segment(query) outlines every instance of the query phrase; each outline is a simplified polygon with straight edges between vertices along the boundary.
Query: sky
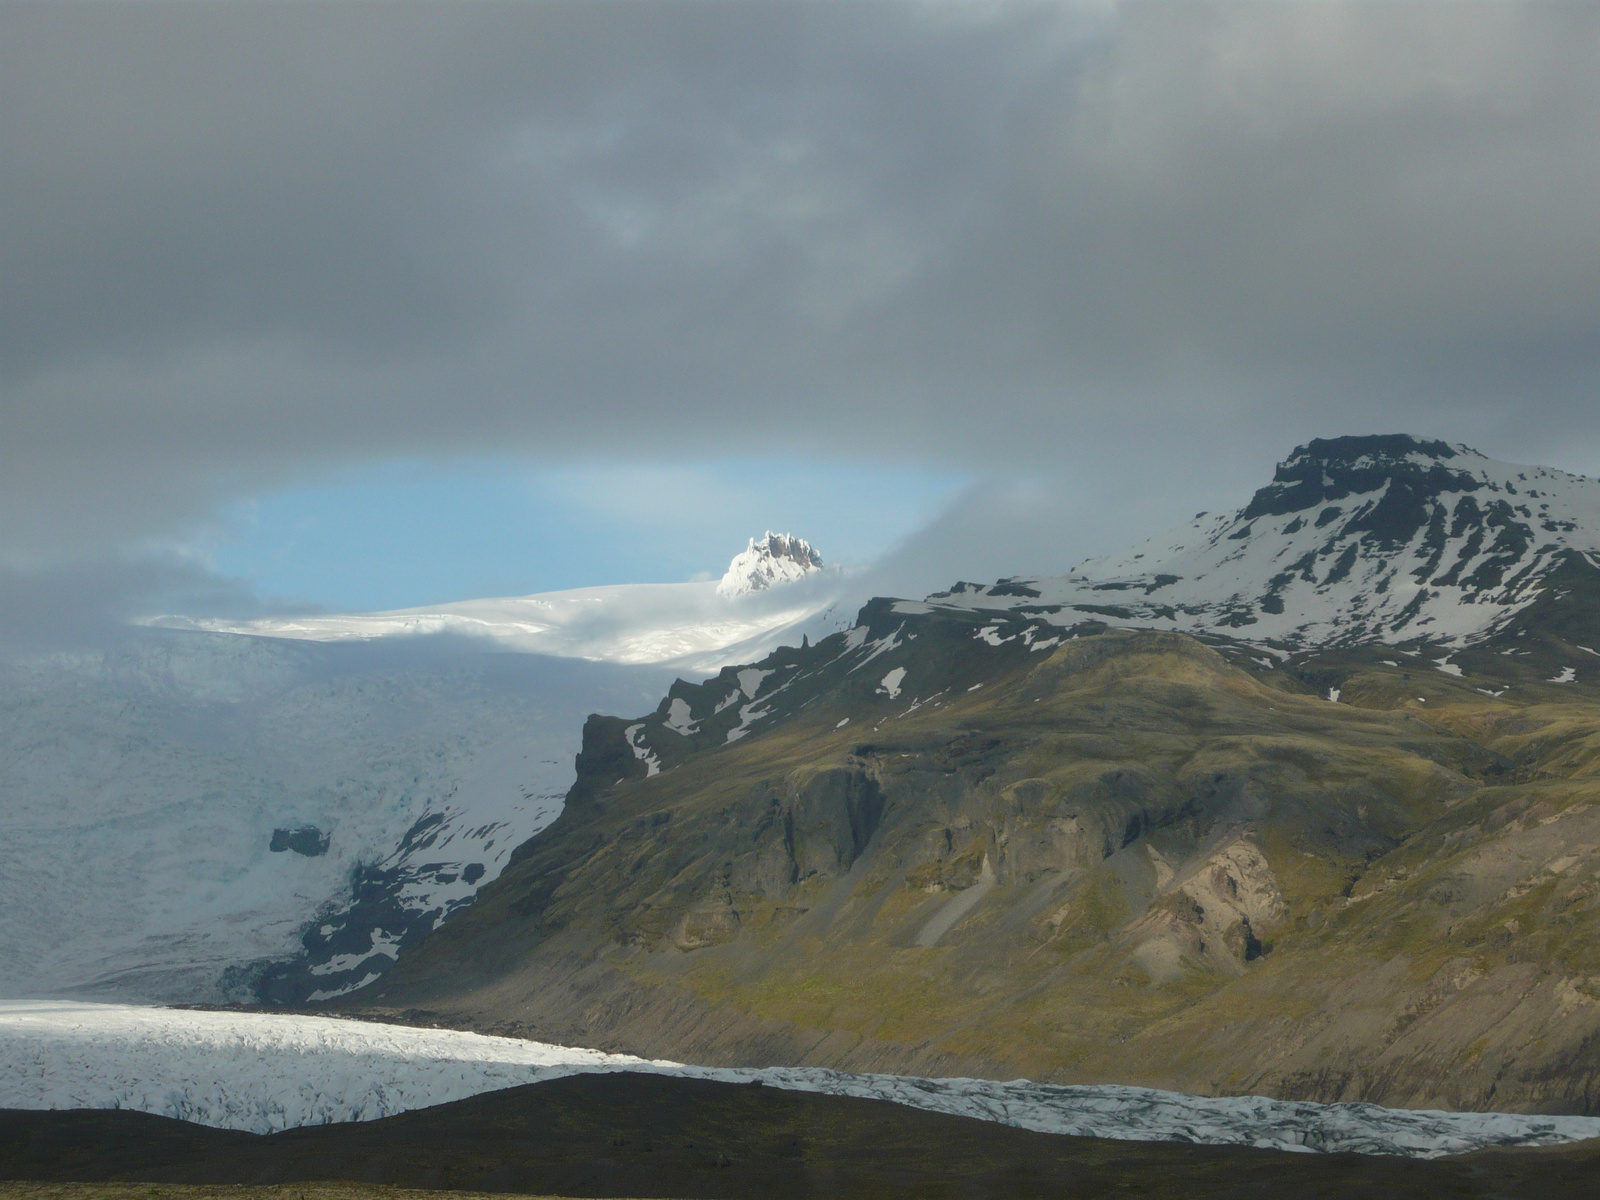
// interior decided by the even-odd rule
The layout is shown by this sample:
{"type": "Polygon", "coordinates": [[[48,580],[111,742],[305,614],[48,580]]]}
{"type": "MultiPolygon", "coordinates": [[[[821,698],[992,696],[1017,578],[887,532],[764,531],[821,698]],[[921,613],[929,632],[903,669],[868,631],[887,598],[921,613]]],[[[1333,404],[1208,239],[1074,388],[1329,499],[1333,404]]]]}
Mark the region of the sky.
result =
{"type": "Polygon", "coordinates": [[[602,462],[541,470],[513,457],[443,465],[409,461],[348,470],[333,480],[240,501],[225,510],[202,551],[213,570],[249,582],[264,599],[313,598],[319,606],[346,611],[368,611],[608,584],[716,579],[753,535],[795,527],[828,548],[827,562],[863,568],[934,520],[967,482],[949,471],[742,457],[730,460],[619,467],[602,462]]]}
{"type": "Polygon", "coordinates": [[[1056,570],[1249,496],[1293,446],[1314,437],[1403,430],[1468,443],[1496,457],[1600,473],[1600,6],[1589,3],[1057,3],[539,2],[0,2],[0,637],[60,637],[144,610],[401,604],[459,589],[512,590],[705,574],[775,523],[815,540],[826,557],[890,563],[885,587],[1056,570]]]}

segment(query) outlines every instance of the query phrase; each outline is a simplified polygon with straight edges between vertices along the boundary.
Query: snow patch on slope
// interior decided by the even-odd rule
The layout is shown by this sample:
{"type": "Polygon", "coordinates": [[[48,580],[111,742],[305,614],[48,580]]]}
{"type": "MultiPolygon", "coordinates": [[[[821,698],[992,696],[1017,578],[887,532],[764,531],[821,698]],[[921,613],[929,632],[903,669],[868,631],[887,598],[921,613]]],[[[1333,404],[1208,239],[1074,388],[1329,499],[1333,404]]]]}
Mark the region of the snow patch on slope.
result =
{"type": "Polygon", "coordinates": [[[906,667],[896,667],[887,673],[880,682],[877,691],[885,693],[892,699],[896,698],[900,695],[902,682],[906,674],[906,667]]]}
{"type": "Polygon", "coordinates": [[[660,757],[642,741],[642,733],[646,726],[642,723],[637,723],[627,727],[623,733],[635,758],[645,764],[647,779],[660,773],[660,757]]]}
{"type": "Polygon", "coordinates": [[[682,736],[691,736],[696,732],[698,723],[692,717],[690,707],[682,698],[674,698],[669,703],[668,712],[664,723],[665,727],[682,736]]]}

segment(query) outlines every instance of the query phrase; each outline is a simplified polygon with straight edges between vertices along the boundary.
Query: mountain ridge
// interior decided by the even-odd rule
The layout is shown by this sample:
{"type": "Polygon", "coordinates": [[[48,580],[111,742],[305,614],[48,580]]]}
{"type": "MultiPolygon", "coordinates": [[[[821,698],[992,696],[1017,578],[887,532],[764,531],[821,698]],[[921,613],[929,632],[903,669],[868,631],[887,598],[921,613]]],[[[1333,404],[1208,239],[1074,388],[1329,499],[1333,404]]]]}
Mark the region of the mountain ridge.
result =
{"type": "Polygon", "coordinates": [[[1312,440],[1294,451],[1244,507],[1231,513],[1200,513],[1191,522],[1128,551],[1087,562],[1062,577],[1020,577],[989,586],[965,584],[927,598],[927,604],[974,608],[1023,608],[1067,617],[1097,615],[1132,627],[1219,632],[1295,650],[1372,641],[1404,643],[1414,639],[1461,647],[1492,636],[1498,626],[1537,596],[1541,580],[1574,553],[1600,567],[1600,481],[1549,468],[1497,462],[1465,446],[1401,435],[1312,440]]]}
{"type": "MultiPolygon", "coordinates": [[[[1259,637],[1260,625],[1226,625],[1224,607],[1123,620],[1101,593],[1052,595],[1047,581],[1013,579],[918,600],[873,599],[850,630],[670,689],[652,714],[591,718],[563,816],[523,846],[470,910],[409,950],[357,1007],[369,1013],[718,1064],[789,1063],[859,1070],[1130,1083],[1192,1091],[1444,1107],[1593,1112],[1600,1086],[1600,803],[1600,671],[1600,569],[1581,545],[1527,547],[1520,590],[1466,636],[1436,628],[1343,630],[1321,642],[1259,637]]],[[[1286,507],[1271,532],[1273,553],[1285,549],[1283,526],[1345,485],[1356,498],[1336,533],[1374,568],[1417,570],[1417,535],[1348,527],[1382,502],[1367,478],[1340,483],[1317,444],[1287,461],[1261,508],[1286,507]]],[[[1452,500],[1490,488],[1472,451],[1431,445],[1418,462],[1410,441],[1376,447],[1424,479],[1469,463],[1477,488],[1435,489],[1452,500]]]]}

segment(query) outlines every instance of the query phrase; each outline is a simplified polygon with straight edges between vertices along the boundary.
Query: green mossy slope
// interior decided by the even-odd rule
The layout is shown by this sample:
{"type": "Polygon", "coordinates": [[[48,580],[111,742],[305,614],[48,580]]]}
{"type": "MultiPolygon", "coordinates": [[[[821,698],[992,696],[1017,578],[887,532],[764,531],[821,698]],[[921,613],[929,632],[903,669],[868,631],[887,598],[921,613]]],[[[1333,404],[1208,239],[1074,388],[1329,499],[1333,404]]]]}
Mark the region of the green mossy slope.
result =
{"type": "Polygon", "coordinates": [[[1437,654],[1368,649],[1284,661],[1235,644],[1083,626],[1044,647],[1026,612],[989,624],[880,602],[860,634],[773,656],[753,696],[738,692],[738,672],[675,691],[642,723],[592,718],[568,809],[465,914],[406,955],[362,1007],[369,1012],[702,1062],[1106,1082],[1425,1106],[1600,1111],[1600,786],[1600,707],[1588,686],[1541,684],[1524,665],[1511,693],[1476,667],[1463,676],[1436,669],[1437,654]]]}

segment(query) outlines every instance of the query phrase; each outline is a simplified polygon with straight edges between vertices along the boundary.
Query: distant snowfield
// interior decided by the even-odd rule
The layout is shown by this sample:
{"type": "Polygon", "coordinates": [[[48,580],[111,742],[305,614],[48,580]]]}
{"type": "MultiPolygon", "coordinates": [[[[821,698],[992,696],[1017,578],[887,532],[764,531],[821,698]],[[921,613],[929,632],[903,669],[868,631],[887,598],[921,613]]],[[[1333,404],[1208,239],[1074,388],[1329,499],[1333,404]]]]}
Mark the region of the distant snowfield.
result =
{"type": "Polygon", "coordinates": [[[798,644],[802,633],[817,637],[852,622],[854,607],[841,603],[844,576],[835,571],[813,570],[811,577],[783,581],[782,587],[729,594],[722,583],[631,584],[449,603],[435,606],[382,612],[258,619],[247,621],[162,617],[151,622],[161,627],[321,642],[356,641],[445,633],[480,637],[517,652],[622,664],[669,664],[684,670],[711,673],[730,662],[757,660],[784,641],[798,644]]]}
{"type": "Polygon", "coordinates": [[[779,1088],[883,1099],[933,1111],[979,1118],[1041,1132],[1122,1139],[1237,1144],[1288,1150],[1436,1156],[1493,1146],[1561,1144],[1600,1136],[1600,1119],[1384,1109],[1373,1105],[1282,1102],[1255,1097],[1213,1098],[1121,1086],[1070,1087],[1032,1083],[847,1074],[819,1068],[720,1069],[695,1067],[499,1037],[326,1018],[52,1001],[0,1001],[0,1107],[32,1109],[127,1108],[220,1127],[263,1133],[309,1124],[372,1119],[494,1090],[585,1072],[634,1070],[733,1082],[760,1081],[779,1088]]]}

